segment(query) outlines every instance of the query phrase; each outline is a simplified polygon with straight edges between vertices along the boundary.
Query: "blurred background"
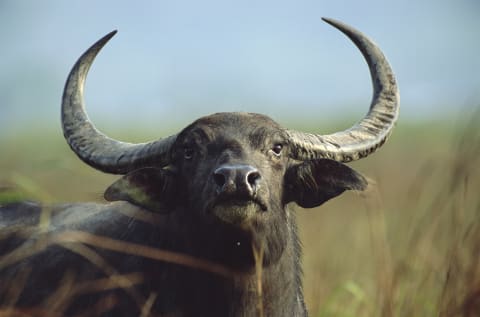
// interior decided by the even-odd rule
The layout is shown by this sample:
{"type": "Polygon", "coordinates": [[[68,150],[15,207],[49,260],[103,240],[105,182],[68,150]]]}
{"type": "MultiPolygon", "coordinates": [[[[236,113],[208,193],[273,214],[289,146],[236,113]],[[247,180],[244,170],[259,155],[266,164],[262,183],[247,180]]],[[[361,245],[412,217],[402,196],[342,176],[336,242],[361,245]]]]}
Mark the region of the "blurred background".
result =
{"type": "Polygon", "coordinates": [[[282,122],[310,120],[310,123],[347,117],[356,118],[364,114],[371,95],[369,75],[363,59],[354,46],[339,32],[321,21],[322,16],[338,19],[358,28],[376,41],[384,51],[396,71],[402,94],[402,120],[429,120],[433,118],[449,118],[459,112],[460,105],[480,100],[480,43],[478,31],[480,27],[480,2],[475,0],[365,1],[144,1],[134,4],[130,1],[27,1],[1,0],[0,5],[0,36],[2,43],[0,66],[0,133],[7,137],[32,125],[59,129],[59,105],[64,82],[69,71],[78,57],[99,38],[114,29],[120,31],[97,58],[88,79],[86,94],[89,114],[104,130],[120,126],[161,128],[175,120],[175,127],[183,126],[198,117],[212,112],[236,110],[265,113],[282,122]]]}
{"type": "Polygon", "coordinates": [[[88,200],[101,201],[103,190],[118,177],[102,174],[85,165],[71,152],[63,139],[60,124],[60,101],[66,77],[77,58],[100,37],[115,29],[119,31],[97,57],[88,77],[85,94],[89,116],[100,130],[115,138],[133,142],[150,140],[176,132],[200,116],[220,111],[243,111],[264,113],[287,127],[325,134],[347,128],[366,114],[372,93],[368,69],[359,51],[338,31],[321,21],[321,17],[331,17],[356,27],[377,42],[395,69],[401,92],[401,116],[391,140],[378,153],[351,165],[371,179],[374,188],[364,196],[347,193],[315,210],[298,210],[301,234],[304,242],[305,292],[311,316],[480,316],[479,218],[480,206],[480,143],[478,107],[480,100],[480,2],[476,0],[367,1],[210,1],[32,1],[0,0],[0,204],[23,199],[39,200],[45,203],[88,200]]]}

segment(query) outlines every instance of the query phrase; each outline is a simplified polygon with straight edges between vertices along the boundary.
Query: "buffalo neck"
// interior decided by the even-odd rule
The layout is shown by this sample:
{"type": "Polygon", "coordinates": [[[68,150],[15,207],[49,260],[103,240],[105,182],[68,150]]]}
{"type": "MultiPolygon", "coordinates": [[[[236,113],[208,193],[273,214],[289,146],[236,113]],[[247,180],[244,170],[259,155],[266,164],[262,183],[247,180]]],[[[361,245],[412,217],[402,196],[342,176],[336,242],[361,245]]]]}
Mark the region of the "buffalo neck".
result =
{"type": "MultiPolygon", "coordinates": [[[[293,216],[289,218],[290,223],[287,237],[280,256],[273,259],[262,259],[261,246],[256,242],[249,239],[249,234],[234,230],[223,231],[215,232],[210,231],[206,232],[202,229],[195,229],[197,234],[195,239],[188,239],[186,249],[190,251],[195,250],[203,250],[200,252],[196,251],[193,255],[212,261],[217,262],[230,268],[235,272],[232,277],[226,278],[222,277],[214,278],[206,277],[203,283],[194,283],[198,285],[203,285],[199,291],[205,302],[199,304],[207,310],[216,305],[220,316],[303,316],[307,315],[303,298],[302,283],[302,273],[300,260],[301,254],[301,247],[297,235],[297,230],[295,220],[293,216]],[[209,306],[208,301],[212,301],[209,306]]],[[[219,225],[215,224],[214,228],[219,231],[219,225]]]]}

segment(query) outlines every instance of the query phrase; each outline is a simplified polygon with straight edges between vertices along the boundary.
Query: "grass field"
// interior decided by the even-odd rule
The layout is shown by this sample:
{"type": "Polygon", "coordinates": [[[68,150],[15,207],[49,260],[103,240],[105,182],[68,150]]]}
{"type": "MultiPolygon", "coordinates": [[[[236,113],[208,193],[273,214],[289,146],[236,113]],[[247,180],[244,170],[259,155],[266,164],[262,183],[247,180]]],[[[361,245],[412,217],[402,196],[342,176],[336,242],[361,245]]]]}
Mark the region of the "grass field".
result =
{"type": "MultiPolygon", "coordinates": [[[[476,119],[454,122],[434,122],[418,124],[400,123],[387,145],[374,155],[351,165],[370,179],[372,184],[366,193],[347,193],[313,210],[298,209],[299,225],[304,247],[304,274],[305,294],[311,317],[340,316],[480,316],[480,141],[479,116],[471,116],[476,119]]],[[[103,190],[117,177],[99,173],[79,161],[68,148],[60,133],[31,133],[1,140],[0,169],[0,203],[28,198],[48,203],[70,201],[102,201],[103,190]]],[[[136,138],[142,139],[143,134],[139,132],[136,138]]]]}

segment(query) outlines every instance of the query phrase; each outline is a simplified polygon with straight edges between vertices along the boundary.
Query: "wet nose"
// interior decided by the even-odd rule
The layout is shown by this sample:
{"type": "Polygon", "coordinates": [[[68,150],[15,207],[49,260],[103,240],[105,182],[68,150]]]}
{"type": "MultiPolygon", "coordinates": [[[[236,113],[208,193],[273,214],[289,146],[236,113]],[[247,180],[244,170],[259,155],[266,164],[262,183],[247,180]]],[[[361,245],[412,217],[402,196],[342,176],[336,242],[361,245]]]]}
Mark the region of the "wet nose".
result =
{"type": "Polygon", "coordinates": [[[255,167],[248,165],[222,165],[214,171],[213,176],[214,181],[217,187],[217,194],[247,195],[249,197],[253,197],[257,190],[261,177],[260,173],[255,167]]]}

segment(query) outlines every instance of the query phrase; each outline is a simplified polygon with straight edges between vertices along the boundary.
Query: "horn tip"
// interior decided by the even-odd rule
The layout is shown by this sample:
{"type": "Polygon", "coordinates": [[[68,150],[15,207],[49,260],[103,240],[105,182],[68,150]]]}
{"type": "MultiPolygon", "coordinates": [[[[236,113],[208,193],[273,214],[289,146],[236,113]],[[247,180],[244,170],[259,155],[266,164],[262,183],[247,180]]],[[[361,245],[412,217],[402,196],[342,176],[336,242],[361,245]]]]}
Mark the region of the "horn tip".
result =
{"type": "Polygon", "coordinates": [[[101,48],[117,33],[117,30],[114,30],[105,35],[92,46],[93,47],[91,48],[96,47],[95,52],[94,54],[96,55],[101,48]]]}
{"type": "Polygon", "coordinates": [[[119,31],[115,29],[113,30],[106,35],[105,34],[104,39],[108,41],[109,40],[119,31]]]}
{"type": "Polygon", "coordinates": [[[338,20],[332,19],[333,18],[322,17],[321,19],[325,22],[337,28],[339,28],[343,26],[344,24],[338,20]]]}

